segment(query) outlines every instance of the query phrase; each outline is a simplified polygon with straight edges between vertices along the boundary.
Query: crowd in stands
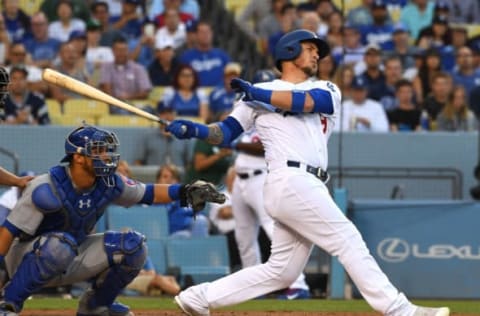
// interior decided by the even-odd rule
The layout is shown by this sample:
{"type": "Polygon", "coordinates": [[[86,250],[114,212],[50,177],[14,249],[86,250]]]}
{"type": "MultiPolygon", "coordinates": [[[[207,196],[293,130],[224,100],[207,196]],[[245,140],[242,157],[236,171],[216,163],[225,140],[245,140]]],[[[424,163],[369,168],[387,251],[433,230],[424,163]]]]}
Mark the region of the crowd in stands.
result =
{"type": "MultiPolygon", "coordinates": [[[[241,64],[225,50],[215,44],[215,22],[203,19],[200,0],[43,0],[38,11],[28,15],[22,9],[20,0],[2,0],[2,12],[0,19],[0,65],[7,67],[11,77],[10,95],[0,116],[0,124],[58,124],[48,106],[50,99],[63,106],[69,99],[83,99],[80,95],[44,82],[41,78],[42,70],[48,67],[85,82],[115,97],[136,105],[168,121],[182,115],[204,122],[217,121],[229,114],[238,96],[230,87],[231,79],[245,74],[250,65],[241,64]]],[[[480,75],[480,29],[474,25],[480,23],[480,1],[473,0],[358,0],[356,7],[342,8],[342,1],[328,0],[250,0],[239,12],[235,12],[237,32],[245,32],[250,40],[257,44],[258,55],[267,58],[270,69],[275,72],[272,53],[276,43],[285,33],[298,28],[308,29],[327,41],[332,52],[319,62],[317,78],[332,81],[342,90],[343,112],[335,131],[360,132],[477,131],[480,111],[480,75]]],[[[224,184],[226,175],[235,158],[235,150],[210,145],[202,141],[187,141],[175,139],[160,127],[146,130],[144,138],[135,149],[136,158],[132,165],[160,166],[157,180],[162,184],[201,178],[219,185],[224,184]]],[[[234,221],[227,205],[215,208],[213,213],[197,215],[197,222],[192,222],[192,213],[174,203],[169,205],[170,233],[177,236],[190,237],[213,232],[233,236],[234,221]]],[[[111,106],[106,115],[130,115],[127,111],[111,106]]]]}

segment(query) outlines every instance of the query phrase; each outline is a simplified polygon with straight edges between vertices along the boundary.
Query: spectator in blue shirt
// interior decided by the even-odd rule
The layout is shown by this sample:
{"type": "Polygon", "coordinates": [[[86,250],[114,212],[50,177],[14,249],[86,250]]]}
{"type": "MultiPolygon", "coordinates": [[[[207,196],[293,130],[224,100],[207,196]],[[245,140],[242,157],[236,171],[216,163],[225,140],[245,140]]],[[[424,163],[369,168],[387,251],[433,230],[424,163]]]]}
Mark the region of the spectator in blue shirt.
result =
{"type": "MultiPolygon", "coordinates": [[[[207,237],[209,229],[209,219],[202,213],[197,213],[194,218],[193,210],[191,208],[181,207],[179,202],[172,202],[167,204],[169,223],[169,231],[170,237],[186,238],[207,237]]],[[[177,166],[171,164],[167,164],[161,166],[157,173],[156,183],[163,184],[172,184],[180,182],[180,172],[177,166]]]]}
{"type": "Polygon", "coordinates": [[[400,21],[408,28],[413,39],[417,39],[421,29],[430,25],[433,18],[434,8],[434,2],[430,0],[411,0],[409,4],[408,4],[402,9],[401,14],[400,21]]]}
{"type": "Polygon", "coordinates": [[[457,50],[456,59],[456,64],[454,69],[452,72],[452,76],[454,84],[463,86],[465,89],[468,96],[471,92],[475,87],[480,86],[480,69],[475,67],[473,55],[472,51],[469,47],[465,46],[457,50]]]}
{"type": "Polygon", "coordinates": [[[393,45],[392,40],[392,33],[394,29],[393,25],[389,21],[389,17],[386,5],[383,0],[374,0],[371,6],[372,23],[359,27],[362,35],[362,40],[364,44],[374,44],[378,45],[383,49],[392,49],[393,45]]]}
{"type": "Polygon", "coordinates": [[[9,34],[11,41],[14,42],[22,40],[30,33],[30,18],[19,6],[19,1],[15,0],[3,0],[4,8],[2,12],[7,30],[9,34]]]}
{"type": "Polygon", "coordinates": [[[238,63],[232,63],[226,65],[224,72],[224,84],[221,86],[215,87],[210,94],[209,99],[209,119],[215,121],[219,114],[226,112],[231,111],[237,95],[235,91],[230,88],[230,82],[233,78],[241,76],[242,68],[238,63]]]}
{"type": "Polygon", "coordinates": [[[32,37],[25,40],[25,47],[32,58],[33,63],[38,67],[42,68],[51,67],[53,62],[57,55],[60,48],[61,42],[48,36],[48,20],[43,12],[38,12],[33,14],[31,19],[32,37]]]}
{"type": "Polygon", "coordinates": [[[123,0],[122,5],[122,11],[120,17],[111,21],[114,29],[119,30],[122,34],[127,40],[134,39],[138,39],[142,34],[142,27],[144,22],[143,18],[139,17],[137,10],[137,6],[140,5],[141,0],[123,0]]]}
{"type": "Polygon", "coordinates": [[[206,22],[199,22],[197,25],[197,30],[196,47],[183,52],[179,59],[181,63],[190,65],[197,73],[199,77],[199,86],[214,86],[221,85],[223,81],[223,71],[225,66],[231,59],[229,55],[224,51],[222,49],[213,47],[213,32],[211,26],[206,22]]]}

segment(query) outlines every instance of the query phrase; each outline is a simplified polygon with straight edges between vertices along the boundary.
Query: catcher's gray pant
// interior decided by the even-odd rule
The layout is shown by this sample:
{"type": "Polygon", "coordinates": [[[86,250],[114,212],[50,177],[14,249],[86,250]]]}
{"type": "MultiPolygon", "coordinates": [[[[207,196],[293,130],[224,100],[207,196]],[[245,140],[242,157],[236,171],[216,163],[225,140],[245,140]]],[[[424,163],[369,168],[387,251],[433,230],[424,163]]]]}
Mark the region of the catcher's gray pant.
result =
{"type": "MultiPolygon", "coordinates": [[[[263,195],[263,187],[267,173],[266,169],[262,174],[257,175],[253,175],[246,179],[242,179],[237,176],[234,182],[232,192],[232,208],[235,220],[235,235],[243,267],[250,267],[261,263],[261,259],[258,239],[259,227],[262,227],[271,241],[274,228],[274,220],[269,216],[265,210],[263,195]]],[[[305,276],[302,272],[298,277],[289,287],[291,288],[309,290],[309,288],[305,281],[305,276]]]]}
{"type": "MultiPolygon", "coordinates": [[[[104,243],[103,234],[88,235],[86,240],[78,247],[78,254],[73,261],[68,267],[66,272],[50,281],[47,286],[56,286],[65,285],[87,280],[96,276],[109,268],[108,259],[104,249],[104,243]]],[[[41,244],[46,237],[39,237],[27,242],[19,242],[17,238],[13,243],[5,259],[8,274],[12,276],[23,259],[24,255],[33,250],[33,246],[36,241],[40,239],[41,244]]]]}

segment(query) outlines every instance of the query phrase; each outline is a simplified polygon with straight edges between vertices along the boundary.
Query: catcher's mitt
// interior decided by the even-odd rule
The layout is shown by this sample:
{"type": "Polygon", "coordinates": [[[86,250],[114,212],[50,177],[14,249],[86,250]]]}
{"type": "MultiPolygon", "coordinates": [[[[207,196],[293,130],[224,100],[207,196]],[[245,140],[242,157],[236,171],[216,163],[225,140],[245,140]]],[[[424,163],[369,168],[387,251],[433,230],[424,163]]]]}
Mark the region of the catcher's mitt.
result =
{"type": "Polygon", "coordinates": [[[226,199],[225,195],[217,191],[213,184],[204,181],[198,180],[190,184],[185,185],[181,187],[180,196],[180,200],[181,206],[189,206],[193,208],[194,213],[201,211],[205,208],[206,202],[211,202],[220,204],[224,203],[226,199]]]}

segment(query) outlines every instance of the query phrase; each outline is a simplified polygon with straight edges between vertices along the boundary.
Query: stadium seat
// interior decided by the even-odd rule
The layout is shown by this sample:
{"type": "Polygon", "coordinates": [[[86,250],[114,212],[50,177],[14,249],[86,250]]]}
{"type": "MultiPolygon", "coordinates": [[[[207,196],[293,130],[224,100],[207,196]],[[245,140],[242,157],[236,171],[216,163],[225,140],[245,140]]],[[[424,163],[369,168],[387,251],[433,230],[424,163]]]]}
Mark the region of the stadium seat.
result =
{"type": "Polygon", "coordinates": [[[144,234],[147,238],[147,240],[162,239],[168,237],[169,232],[168,223],[168,214],[166,208],[163,206],[150,206],[146,207],[139,205],[126,208],[119,206],[113,206],[109,207],[106,213],[107,217],[107,229],[119,231],[126,228],[130,228],[144,234]]]}
{"type": "Polygon", "coordinates": [[[156,123],[145,118],[134,115],[120,115],[108,114],[110,115],[105,115],[98,118],[98,126],[107,126],[128,127],[151,127],[156,124],[156,123]]]}
{"type": "Polygon", "coordinates": [[[204,238],[186,239],[181,239],[169,238],[166,245],[167,251],[167,264],[168,268],[179,268],[182,276],[190,275],[195,284],[203,282],[213,281],[230,273],[227,241],[225,236],[221,235],[217,235],[204,238]]]}
{"type": "Polygon", "coordinates": [[[109,108],[107,104],[99,101],[83,98],[78,99],[68,99],[64,102],[63,109],[64,114],[67,115],[76,116],[82,118],[92,118],[96,121],[101,117],[109,114],[109,108]]]}
{"type": "Polygon", "coordinates": [[[151,91],[148,98],[151,102],[153,106],[157,106],[156,105],[160,99],[161,100],[163,98],[163,94],[166,87],[164,86],[155,86],[151,91]]]}
{"type": "Polygon", "coordinates": [[[147,238],[148,255],[151,259],[155,267],[156,272],[161,274],[165,274],[167,270],[166,251],[166,239],[152,239],[147,238]]]}
{"type": "Polygon", "coordinates": [[[44,100],[47,106],[48,114],[53,125],[54,124],[60,124],[60,122],[62,115],[62,110],[61,105],[56,99],[48,98],[44,100]]]}

